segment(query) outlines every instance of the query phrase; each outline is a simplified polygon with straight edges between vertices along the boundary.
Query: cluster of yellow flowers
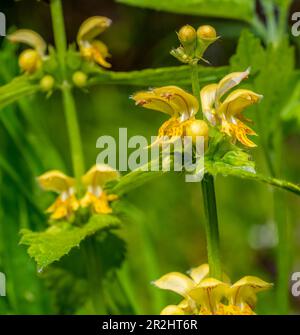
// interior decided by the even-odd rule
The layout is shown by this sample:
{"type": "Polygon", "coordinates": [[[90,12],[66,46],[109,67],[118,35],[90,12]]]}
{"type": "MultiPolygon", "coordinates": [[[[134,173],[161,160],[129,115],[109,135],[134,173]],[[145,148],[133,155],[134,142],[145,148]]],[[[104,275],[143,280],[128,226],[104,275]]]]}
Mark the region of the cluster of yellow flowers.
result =
{"type": "MultiPolygon", "coordinates": [[[[209,131],[211,127],[217,127],[219,131],[227,135],[233,143],[237,141],[248,147],[257,146],[247,136],[257,134],[244,121],[250,121],[243,116],[242,112],[248,107],[259,102],[262,96],[250,90],[244,89],[239,89],[229,92],[249,76],[250,69],[245,71],[230,73],[217,83],[207,85],[199,92],[201,99],[201,107],[206,120],[197,120],[195,116],[200,108],[198,100],[195,96],[176,86],[166,86],[136,93],[132,97],[136,105],[162,112],[168,115],[169,119],[159,128],[157,144],[161,143],[166,138],[191,136],[194,144],[197,136],[203,136],[207,147],[209,139],[209,131]]],[[[162,310],[161,314],[176,315],[200,315],[219,314],[228,315],[232,314],[249,315],[254,314],[257,293],[270,288],[273,285],[256,277],[247,276],[232,284],[224,273],[221,280],[209,276],[209,267],[207,263],[190,270],[189,276],[176,272],[168,273],[153,283],[161,289],[173,291],[184,298],[178,305],[169,305],[162,310]]],[[[98,213],[107,214],[113,212],[109,204],[119,198],[115,195],[106,193],[104,189],[105,183],[119,178],[119,173],[114,169],[106,165],[98,164],[92,167],[83,177],[80,184],[86,189],[84,197],[78,198],[77,181],[61,172],[54,170],[45,173],[38,178],[38,182],[43,189],[58,193],[57,200],[47,209],[51,220],[71,219],[74,213],[81,208],[90,208],[92,213],[98,213]]],[[[77,36],[77,42],[80,54],[83,59],[100,65],[109,69],[112,65],[105,60],[110,56],[106,45],[96,38],[111,25],[111,20],[101,16],[94,16],[83,22],[79,29],[77,36]]],[[[179,30],[178,37],[181,43],[180,47],[171,51],[171,54],[184,63],[195,65],[201,60],[204,52],[209,45],[218,39],[215,29],[210,26],[201,26],[196,30],[187,24],[179,30]]],[[[19,65],[23,72],[31,74],[41,68],[43,61],[47,59],[47,44],[39,34],[30,30],[17,30],[8,37],[12,42],[25,43],[31,47],[22,52],[19,58],[19,65]]],[[[81,88],[85,85],[87,78],[83,72],[78,71],[73,74],[73,82],[81,88]]],[[[54,78],[48,75],[43,78],[41,82],[45,91],[49,91],[54,84],[54,78]]]]}
{"type": "MultiPolygon", "coordinates": [[[[94,16],[84,21],[80,27],[77,36],[77,44],[78,44],[81,56],[85,59],[96,63],[106,68],[112,67],[105,59],[110,56],[107,46],[101,41],[96,38],[111,25],[111,20],[105,17],[99,16],[94,16]]],[[[21,29],[9,35],[8,38],[11,42],[18,43],[23,43],[31,47],[23,51],[19,58],[19,65],[22,71],[26,73],[31,74],[41,68],[43,61],[47,59],[47,45],[43,38],[37,33],[31,30],[25,29],[21,29]]]]}
{"type": "MultiPolygon", "coordinates": [[[[236,140],[249,147],[255,147],[255,143],[250,140],[246,135],[257,135],[254,131],[243,122],[244,120],[249,121],[243,117],[242,113],[246,107],[259,102],[262,96],[250,90],[242,89],[237,89],[232,92],[222,101],[222,97],[249,75],[249,69],[243,72],[235,72],[226,76],[218,83],[205,86],[200,92],[203,113],[211,126],[220,126],[220,131],[227,134],[235,142],[236,140]]],[[[207,141],[208,137],[208,126],[206,122],[202,120],[196,120],[195,116],[199,109],[199,105],[197,99],[192,95],[180,88],[175,86],[167,86],[145,92],[138,92],[132,96],[138,106],[160,111],[169,115],[170,119],[163,124],[159,130],[158,136],[162,141],[164,136],[204,136],[207,141]]]]}
{"type": "Polygon", "coordinates": [[[261,291],[271,288],[272,284],[266,282],[257,277],[249,276],[245,276],[233,284],[230,283],[230,279],[223,273],[222,281],[209,277],[209,268],[208,264],[204,264],[190,270],[188,276],[178,272],[169,273],[152,283],[159,288],[172,291],[183,297],[183,300],[177,305],[170,305],[164,308],[161,312],[162,315],[250,315],[255,314],[253,310],[256,303],[256,294],[261,291]]]}
{"type": "Polygon", "coordinates": [[[50,219],[53,220],[67,219],[71,218],[72,214],[77,211],[80,207],[85,208],[90,207],[93,213],[101,214],[107,214],[113,212],[109,204],[119,198],[113,194],[107,194],[103,188],[106,182],[118,179],[120,174],[115,170],[107,165],[98,164],[92,167],[82,178],[82,183],[86,189],[85,195],[79,201],[76,196],[76,187],[75,179],[68,176],[59,171],[53,170],[45,173],[38,178],[38,182],[42,188],[48,191],[52,191],[58,193],[59,195],[55,202],[48,208],[46,212],[51,213],[50,219]]]}

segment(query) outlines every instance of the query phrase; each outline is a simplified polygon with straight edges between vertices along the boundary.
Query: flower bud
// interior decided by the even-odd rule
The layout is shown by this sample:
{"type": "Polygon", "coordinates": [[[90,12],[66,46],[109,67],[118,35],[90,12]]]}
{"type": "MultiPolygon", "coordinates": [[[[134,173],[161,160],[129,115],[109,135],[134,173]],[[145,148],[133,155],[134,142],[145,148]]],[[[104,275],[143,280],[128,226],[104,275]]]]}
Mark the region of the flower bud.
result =
{"type": "Polygon", "coordinates": [[[196,143],[197,136],[203,136],[205,144],[207,143],[208,139],[209,128],[206,122],[202,120],[195,120],[190,123],[187,126],[185,130],[185,135],[187,136],[191,136],[194,144],[196,143]]]}
{"type": "Polygon", "coordinates": [[[50,75],[45,75],[40,81],[40,86],[42,91],[47,92],[51,91],[53,88],[55,83],[55,79],[50,75]]]}
{"type": "Polygon", "coordinates": [[[86,86],[87,80],[87,76],[84,72],[80,71],[78,71],[74,73],[72,77],[73,83],[78,87],[82,87],[86,86]]]}
{"type": "Polygon", "coordinates": [[[217,36],[216,31],[212,26],[208,25],[201,25],[197,30],[197,34],[198,38],[203,39],[215,39],[217,36]]]}
{"type": "Polygon", "coordinates": [[[196,39],[197,36],[196,31],[193,27],[189,25],[185,25],[180,29],[178,33],[178,37],[180,41],[183,45],[193,43],[196,39]]]}
{"type": "Polygon", "coordinates": [[[22,70],[27,73],[33,73],[38,69],[40,68],[42,62],[39,54],[36,50],[32,49],[26,49],[20,54],[19,59],[19,65],[22,70]]]}
{"type": "Polygon", "coordinates": [[[207,48],[218,39],[218,37],[216,31],[212,26],[208,25],[202,25],[204,26],[200,26],[197,30],[197,46],[195,54],[196,54],[197,58],[203,59],[202,58],[202,57],[207,48]]]}

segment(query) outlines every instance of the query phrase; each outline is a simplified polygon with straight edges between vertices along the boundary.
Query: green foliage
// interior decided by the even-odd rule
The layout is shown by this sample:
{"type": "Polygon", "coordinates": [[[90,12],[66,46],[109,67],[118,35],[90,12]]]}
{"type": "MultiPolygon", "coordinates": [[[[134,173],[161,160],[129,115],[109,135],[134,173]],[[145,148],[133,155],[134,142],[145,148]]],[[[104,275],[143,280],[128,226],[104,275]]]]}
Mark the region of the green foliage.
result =
{"type": "MultiPolygon", "coordinates": [[[[123,72],[106,71],[95,67],[90,68],[88,72],[92,76],[89,81],[89,85],[104,84],[132,85],[143,86],[162,86],[176,83],[178,85],[190,85],[190,70],[189,66],[178,66],[174,67],[169,67],[153,69],[147,69],[139,71],[123,72]]],[[[201,85],[220,80],[227,73],[228,69],[227,67],[207,67],[199,66],[199,77],[201,85]]]]}
{"type": "Polygon", "coordinates": [[[0,108],[2,108],[24,97],[29,96],[35,93],[39,90],[39,85],[36,84],[31,82],[30,78],[26,75],[22,75],[22,76],[16,78],[9,83],[1,87],[0,88],[0,108]]]}
{"type": "Polygon", "coordinates": [[[117,0],[118,2],[134,6],[142,7],[159,10],[177,13],[195,15],[217,17],[234,19],[247,21],[251,21],[255,12],[255,1],[251,0],[181,0],[170,0],[166,1],[154,0],[117,0]]]}
{"type": "Polygon", "coordinates": [[[118,226],[120,223],[119,219],[115,216],[111,215],[93,215],[86,224],[81,227],[76,227],[66,222],[62,222],[49,228],[45,231],[41,232],[33,232],[26,229],[22,231],[22,237],[20,243],[29,246],[28,251],[29,255],[35,259],[40,270],[41,270],[55,261],[59,260],[60,258],[69,253],[71,249],[77,246],[86,238],[102,230],[118,226]]]}

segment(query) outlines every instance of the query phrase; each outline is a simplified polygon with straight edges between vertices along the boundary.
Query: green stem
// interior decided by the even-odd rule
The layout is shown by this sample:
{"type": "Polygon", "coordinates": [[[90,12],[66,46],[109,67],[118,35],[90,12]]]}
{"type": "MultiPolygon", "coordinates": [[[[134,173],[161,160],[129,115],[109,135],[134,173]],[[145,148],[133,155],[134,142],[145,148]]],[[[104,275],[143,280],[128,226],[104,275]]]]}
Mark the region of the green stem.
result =
{"type": "Polygon", "coordinates": [[[222,275],[221,266],[220,247],[219,238],[219,234],[218,221],[216,201],[214,184],[214,180],[213,176],[206,173],[202,181],[202,188],[203,202],[205,211],[206,221],[206,236],[207,242],[208,260],[210,271],[210,276],[215,277],[213,278],[221,279],[221,273],[222,275]]]}
{"type": "Polygon", "coordinates": [[[61,68],[63,71],[63,75],[65,75],[66,63],[66,59],[67,41],[65,31],[65,26],[64,21],[63,10],[61,0],[51,0],[51,7],[50,5],[53,25],[54,38],[57,52],[58,58],[61,68]]]}
{"type": "MultiPolygon", "coordinates": [[[[200,88],[198,72],[198,65],[197,63],[195,64],[191,64],[191,78],[193,95],[197,98],[199,104],[199,108],[200,110],[201,103],[200,92],[200,88]]],[[[200,119],[201,118],[203,118],[203,115],[200,114],[200,119]]],[[[200,113],[200,111],[198,112],[200,113]]]]}
{"type": "MultiPolygon", "coordinates": [[[[66,120],[71,151],[72,162],[74,173],[77,183],[77,189],[80,194],[81,190],[81,178],[85,170],[80,130],[78,122],[75,101],[72,93],[71,86],[68,82],[66,70],[66,60],[67,44],[62,5],[60,0],[51,0],[51,11],[55,41],[62,78],[62,90],[64,111],[66,120]]],[[[105,309],[104,294],[102,284],[102,273],[100,261],[97,257],[95,242],[92,238],[83,245],[83,250],[86,260],[88,279],[90,283],[90,294],[95,313],[100,314],[105,313],[105,309]]]]}
{"type": "MultiPolygon", "coordinates": [[[[218,220],[216,200],[214,183],[214,179],[212,175],[206,173],[202,181],[202,190],[203,200],[205,215],[205,226],[207,243],[208,259],[209,266],[210,270],[210,276],[215,277],[213,278],[221,279],[222,274],[220,252],[219,235],[218,220]]],[[[198,100],[199,106],[201,105],[200,96],[200,90],[198,74],[198,64],[191,64],[191,73],[193,93],[198,100]]]]}
{"type": "Polygon", "coordinates": [[[70,87],[68,83],[64,83],[62,90],[64,110],[65,114],[68,131],[70,145],[71,147],[71,153],[74,172],[74,175],[76,179],[77,183],[78,190],[82,189],[81,188],[81,178],[84,173],[85,169],[83,155],[82,144],[79,126],[77,118],[76,108],[74,98],[70,87]]]}
{"type": "Polygon", "coordinates": [[[275,15],[275,10],[274,6],[273,1],[267,0],[262,0],[262,6],[263,6],[267,22],[268,41],[274,43],[276,43],[278,40],[278,32],[276,20],[275,15]]]}

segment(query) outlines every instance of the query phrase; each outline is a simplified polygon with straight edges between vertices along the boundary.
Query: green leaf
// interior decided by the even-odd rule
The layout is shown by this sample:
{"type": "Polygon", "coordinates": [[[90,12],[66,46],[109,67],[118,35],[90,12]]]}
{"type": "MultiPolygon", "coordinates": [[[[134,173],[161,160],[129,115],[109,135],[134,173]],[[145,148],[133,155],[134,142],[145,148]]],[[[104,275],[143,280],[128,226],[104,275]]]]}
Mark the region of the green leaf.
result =
{"type": "Polygon", "coordinates": [[[114,183],[107,183],[107,189],[109,193],[116,194],[120,196],[125,194],[150,181],[161,176],[166,173],[165,168],[163,168],[169,164],[172,164],[172,157],[166,157],[161,162],[161,158],[152,161],[132,171],[121,178],[118,182],[114,183]],[[154,171],[153,167],[156,167],[158,171],[154,171]]]}
{"type": "Polygon", "coordinates": [[[31,83],[30,77],[24,75],[16,78],[9,83],[0,87],[0,109],[26,96],[29,96],[35,93],[39,90],[39,85],[31,83]]]}
{"type": "MultiPolygon", "coordinates": [[[[176,85],[186,85],[190,86],[190,66],[177,66],[175,67],[169,67],[153,69],[147,69],[139,71],[125,72],[118,72],[101,70],[100,68],[93,67],[88,71],[92,77],[89,81],[88,85],[105,84],[133,85],[144,86],[162,86],[176,83],[176,85]]],[[[199,66],[199,77],[200,85],[204,85],[213,82],[217,82],[228,73],[228,67],[209,67],[199,66]]]]}
{"type": "Polygon", "coordinates": [[[207,172],[215,176],[219,174],[225,176],[232,176],[245,179],[261,182],[289,191],[298,195],[300,195],[300,186],[290,182],[283,180],[266,176],[249,171],[241,167],[235,167],[231,165],[225,163],[219,162],[207,162],[205,167],[207,172]]]}
{"type": "Polygon", "coordinates": [[[234,19],[247,21],[251,21],[255,13],[255,0],[170,0],[166,1],[158,0],[116,0],[119,2],[125,4],[134,6],[166,11],[175,13],[213,17],[234,19]]]}
{"type": "Polygon", "coordinates": [[[255,36],[248,30],[243,30],[240,37],[235,55],[232,56],[230,60],[230,71],[234,72],[235,71],[239,71],[247,69],[249,67],[251,67],[251,77],[257,73],[263,66],[265,62],[266,57],[264,48],[262,46],[260,39],[255,36]]]}
{"type": "Polygon", "coordinates": [[[120,220],[115,215],[94,215],[86,224],[81,227],[77,227],[65,222],[53,226],[42,232],[33,232],[29,230],[22,230],[22,237],[20,243],[29,246],[28,251],[29,255],[35,259],[40,270],[41,270],[55,261],[59,260],[60,258],[69,253],[71,249],[79,245],[85,238],[105,229],[116,227],[120,224],[120,220]]]}

